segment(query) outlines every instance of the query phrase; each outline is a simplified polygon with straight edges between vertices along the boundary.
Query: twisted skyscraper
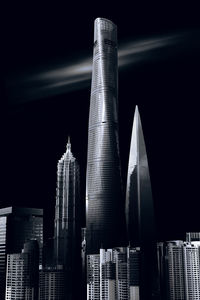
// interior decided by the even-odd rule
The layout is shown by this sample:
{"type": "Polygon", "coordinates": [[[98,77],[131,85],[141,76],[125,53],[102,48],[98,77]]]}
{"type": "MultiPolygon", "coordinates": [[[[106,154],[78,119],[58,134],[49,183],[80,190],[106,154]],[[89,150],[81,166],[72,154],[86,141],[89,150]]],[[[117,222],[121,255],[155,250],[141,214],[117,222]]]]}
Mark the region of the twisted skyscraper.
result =
{"type": "Polygon", "coordinates": [[[105,248],[111,248],[123,244],[125,239],[124,206],[122,200],[122,194],[121,177],[119,153],[118,130],[118,74],[117,51],[117,28],[111,21],[98,17],[95,22],[93,62],[92,83],[90,105],[89,123],[88,144],[87,168],[86,191],[86,216],[87,238],[87,253],[98,253],[101,246],[105,248]]]}

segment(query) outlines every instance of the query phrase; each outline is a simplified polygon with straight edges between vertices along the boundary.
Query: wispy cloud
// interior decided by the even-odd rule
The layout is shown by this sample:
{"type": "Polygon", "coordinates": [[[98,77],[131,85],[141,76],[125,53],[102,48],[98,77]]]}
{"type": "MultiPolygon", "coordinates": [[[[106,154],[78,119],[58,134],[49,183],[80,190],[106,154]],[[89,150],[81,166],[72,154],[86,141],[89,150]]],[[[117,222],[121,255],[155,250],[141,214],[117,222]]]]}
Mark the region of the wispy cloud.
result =
{"type": "MultiPolygon", "coordinates": [[[[48,67],[48,72],[46,69],[35,71],[35,73],[30,75],[28,73],[18,77],[16,80],[8,81],[7,87],[8,95],[12,102],[24,102],[36,99],[38,99],[69,92],[69,91],[82,89],[90,86],[91,75],[92,73],[92,56],[83,58],[74,63],[61,62],[61,64],[48,67]]],[[[167,52],[167,55],[173,55],[174,50],[174,46],[185,41],[188,36],[188,33],[182,33],[165,36],[155,37],[141,40],[125,42],[119,45],[119,70],[123,70],[139,63],[151,60],[157,60],[161,58],[164,59],[167,52]],[[161,51],[167,48],[168,51],[161,51]]]]}

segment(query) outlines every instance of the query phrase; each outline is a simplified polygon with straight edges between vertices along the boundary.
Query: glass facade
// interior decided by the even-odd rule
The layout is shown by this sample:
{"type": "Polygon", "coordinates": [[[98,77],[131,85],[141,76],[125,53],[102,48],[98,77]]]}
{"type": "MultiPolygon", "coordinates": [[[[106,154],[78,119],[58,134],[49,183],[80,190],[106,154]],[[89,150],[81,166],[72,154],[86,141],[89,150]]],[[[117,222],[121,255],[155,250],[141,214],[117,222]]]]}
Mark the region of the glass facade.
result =
{"type": "Polygon", "coordinates": [[[118,107],[117,109],[118,85],[117,40],[117,28],[111,21],[100,18],[96,18],[95,22],[92,81],[91,91],[89,121],[88,142],[87,169],[86,190],[86,202],[87,254],[96,254],[102,245],[106,248],[111,248],[115,246],[122,245],[125,238],[123,215],[123,209],[119,153],[118,130],[118,107]]]}

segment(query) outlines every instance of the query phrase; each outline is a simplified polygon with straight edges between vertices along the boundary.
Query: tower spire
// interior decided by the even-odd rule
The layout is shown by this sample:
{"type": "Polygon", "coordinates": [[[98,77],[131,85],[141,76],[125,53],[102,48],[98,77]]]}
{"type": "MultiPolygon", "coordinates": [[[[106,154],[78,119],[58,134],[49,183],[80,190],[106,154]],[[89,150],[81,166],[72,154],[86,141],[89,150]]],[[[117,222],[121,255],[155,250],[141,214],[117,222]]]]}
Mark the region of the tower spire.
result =
{"type": "Polygon", "coordinates": [[[66,150],[71,152],[71,147],[70,136],[68,136],[67,148],[68,149],[66,150]]]}

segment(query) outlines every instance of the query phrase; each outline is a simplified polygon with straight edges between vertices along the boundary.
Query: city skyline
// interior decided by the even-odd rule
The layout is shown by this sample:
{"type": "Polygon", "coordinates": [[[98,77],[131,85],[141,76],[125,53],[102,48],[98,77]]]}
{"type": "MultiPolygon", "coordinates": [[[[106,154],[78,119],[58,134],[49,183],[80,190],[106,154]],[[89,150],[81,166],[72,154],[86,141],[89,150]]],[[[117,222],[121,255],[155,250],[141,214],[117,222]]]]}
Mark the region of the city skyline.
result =
{"type": "MultiPolygon", "coordinates": [[[[101,246],[99,245],[111,248],[118,244],[122,247],[123,241],[120,236],[120,232],[122,232],[125,241],[127,235],[123,231],[123,220],[119,219],[124,216],[123,206],[123,202],[119,205],[123,198],[122,197],[123,193],[120,188],[121,180],[119,157],[118,126],[116,105],[118,105],[117,96],[117,87],[118,83],[115,70],[117,70],[117,64],[115,60],[117,52],[116,47],[115,30],[112,32],[108,30],[115,28],[112,22],[105,19],[97,18],[95,22],[99,24],[95,28],[95,36],[98,36],[94,40],[94,60],[93,71],[95,75],[92,79],[91,99],[90,108],[88,143],[88,154],[86,184],[86,201],[89,213],[86,217],[86,249],[89,248],[87,260],[94,252],[95,256],[101,246]],[[95,181],[97,179],[96,172],[98,173],[102,169],[102,174],[100,173],[98,183],[101,183],[101,185],[96,184],[92,185],[95,181]],[[98,198],[98,191],[102,192],[98,202],[94,207],[90,205],[98,198]],[[95,211],[96,207],[99,207],[98,214],[94,217],[90,212],[95,211]],[[99,116],[95,119],[93,113],[98,111],[99,103],[100,105],[99,116]],[[110,71],[99,77],[98,71],[105,71],[105,70],[110,71]],[[99,61],[100,69],[94,67],[98,65],[98,60],[95,60],[100,52],[99,61]],[[119,196],[119,199],[110,205],[110,199],[114,199],[119,196]],[[118,211],[116,222],[115,224],[115,217],[112,216],[112,208],[115,216],[118,211]],[[97,31],[101,28],[105,35],[102,35],[97,31]],[[112,99],[112,103],[105,100],[107,96],[109,96],[109,100],[112,99]],[[114,146],[118,150],[109,152],[108,150],[113,149],[114,146]],[[117,187],[119,189],[115,196],[114,192],[117,187]],[[95,137],[95,131],[96,130],[97,140],[90,137],[95,137]],[[100,225],[103,229],[101,233],[99,229],[100,225]],[[109,211],[109,218],[106,219],[107,213],[109,211]],[[103,135],[97,132],[103,130],[103,135]],[[111,165],[111,175],[108,171],[111,165]],[[109,53],[110,57],[106,57],[106,53],[109,53]],[[111,65],[109,65],[109,59],[112,61],[111,65]],[[104,58],[107,63],[104,66],[104,58]],[[116,226],[120,221],[119,228],[116,226]],[[97,241],[93,238],[98,236],[97,241]],[[102,142],[98,145],[99,139],[102,142]],[[105,220],[102,222],[102,215],[105,220]],[[105,47],[106,51],[101,51],[105,47]],[[112,172],[116,168],[117,172],[112,172]],[[92,169],[96,170],[96,171],[92,173],[92,169]],[[114,241],[109,241],[111,240],[114,236],[114,241]],[[106,179],[104,183],[104,176],[104,174],[106,179]],[[115,235],[119,237],[116,240],[115,235]],[[102,161],[102,165],[98,162],[102,161]],[[107,187],[109,182],[109,190],[107,187]],[[110,193],[106,193],[108,189],[110,193]],[[111,104],[112,109],[109,108],[111,104]],[[106,137],[109,136],[110,140],[106,137]],[[103,97],[100,97],[102,93],[103,97]],[[115,228],[117,234],[115,234],[115,228]],[[93,240],[95,241],[93,246],[93,240]]],[[[142,275],[140,277],[141,299],[147,299],[151,298],[152,291],[153,287],[149,279],[151,278],[154,282],[153,269],[151,266],[156,259],[152,257],[154,236],[147,236],[145,227],[146,213],[143,208],[143,200],[148,201],[148,205],[153,209],[152,204],[151,187],[150,183],[148,166],[144,141],[138,111],[137,105],[133,127],[133,137],[131,143],[131,155],[135,155],[134,151],[132,151],[132,143],[134,143],[138,152],[135,156],[139,155],[137,161],[137,175],[138,191],[138,201],[141,201],[141,205],[139,209],[139,227],[141,250],[141,261],[140,268],[141,274],[144,274],[146,278],[143,283],[144,276],[142,275]],[[145,175],[145,182],[143,182],[144,177],[140,177],[141,174],[145,175]],[[144,173],[140,172],[141,170],[145,171],[144,173]],[[134,139],[136,134],[137,139],[134,139]],[[148,283],[146,286],[145,281],[148,283]],[[146,197],[148,192],[148,197],[146,197]]],[[[58,251],[60,242],[62,242],[62,230],[59,229],[61,224],[64,225],[67,219],[65,212],[63,216],[63,207],[65,207],[70,213],[72,206],[70,206],[71,200],[75,199],[72,192],[71,188],[76,181],[74,175],[78,174],[74,168],[70,169],[74,162],[74,158],[71,153],[71,145],[68,139],[67,151],[63,158],[58,163],[56,204],[55,225],[55,244],[54,253],[56,260],[55,266],[44,266],[40,273],[41,279],[50,278],[52,274],[56,276],[57,280],[60,275],[63,279],[63,270],[64,272],[64,278],[67,274],[66,271],[68,267],[71,269],[69,265],[68,257],[58,258],[58,251]],[[68,175],[65,177],[65,170],[61,168],[63,162],[68,175]],[[67,185],[67,194],[65,188],[61,191],[64,186],[67,185]],[[65,194],[70,196],[65,199],[65,194]],[[60,269],[61,265],[63,265],[63,269],[60,269]],[[67,184],[71,182],[73,185],[67,184]]],[[[27,259],[35,257],[35,256],[31,254],[24,255],[19,253],[15,255],[8,256],[8,285],[6,286],[6,290],[9,294],[11,290],[10,287],[10,282],[12,275],[17,278],[20,277],[18,273],[12,273],[12,268],[23,263],[25,268],[18,271],[21,272],[29,272],[27,268],[30,265],[27,259]]],[[[124,279],[129,277],[127,272],[128,268],[125,257],[120,254],[119,263],[123,262],[120,268],[116,260],[116,276],[118,276],[118,270],[119,272],[119,277],[116,277],[116,284],[119,284],[120,298],[121,292],[126,293],[123,286],[124,284],[124,279]]],[[[104,293],[108,287],[114,283],[106,280],[114,280],[114,273],[109,277],[102,277],[102,286],[100,280],[100,293],[104,293]]],[[[107,264],[100,267],[100,274],[105,270],[114,271],[112,263],[107,264]]],[[[67,237],[65,238],[67,230],[64,234],[64,243],[61,248],[64,250],[64,244],[69,245],[72,235],[67,233],[67,237]]],[[[187,256],[185,251],[186,264],[189,262],[187,258],[192,250],[193,245],[187,244],[187,256]]],[[[188,271],[186,271],[186,277],[189,276],[190,270],[193,266],[198,267],[198,262],[194,261],[191,266],[188,266],[188,271]]],[[[192,283],[186,280],[188,284],[188,290],[193,289],[192,283]]],[[[199,250],[198,245],[194,253],[196,258],[199,250]]],[[[82,228],[84,224],[84,210],[81,217],[82,218],[82,228]]],[[[150,219],[149,221],[151,224],[151,210],[148,209],[150,219]]],[[[71,224],[69,221],[66,228],[70,229],[71,224]]],[[[63,118],[60,114],[56,121],[58,121],[63,118]]],[[[122,176],[122,179],[126,173],[125,167],[122,176]]],[[[130,162],[132,162],[132,156],[130,156],[129,167],[130,168],[130,162]]],[[[163,162],[163,166],[165,166],[166,161],[164,158],[163,162]]],[[[153,294],[158,296],[156,289],[153,294]]],[[[76,121],[80,114],[75,116],[76,121]]],[[[172,285],[177,282],[172,280],[172,285]]],[[[128,135],[124,136],[124,142],[128,135]]],[[[174,290],[170,286],[170,292],[174,290]]],[[[167,168],[163,168],[164,173],[167,168]]],[[[128,176],[130,176],[130,170],[128,172],[128,176]]],[[[35,185],[37,192],[37,182],[35,185]]],[[[197,286],[198,284],[199,276],[197,279],[197,286]]],[[[68,110],[68,116],[71,114],[68,110]]],[[[185,270],[181,267],[182,272],[185,270]]],[[[150,103],[148,107],[152,107],[150,103]]],[[[144,108],[148,108],[146,104],[144,108]]],[[[26,183],[22,182],[26,187],[26,183]]],[[[165,225],[169,226],[169,222],[165,225]]],[[[44,281],[41,285],[45,285],[44,281]]],[[[29,288],[27,285],[27,293],[29,288]]],[[[67,220],[70,221],[70,216],[67,220]]],[[[79,234],[81,234],[81,227],[80,230],[79,234]]],[[[154,264],[154,269],[157,267],[154,264]]],[[[189,238],[192,238],[191,234],[189,238]]],[[[195,233],[194,238],[196,238],[195,233]]],[[[49,129],[48,124],[47,127],[49,129]]]]}
{"type": "MultiPolygon", "coordinates": [[[[117,77],[117,45],[115,25],[110,21],[104,18],[98,18],[95,20],[94,51],[93,70],[89,121],[88,148],[86,186],[86,206],[89,212],[86,216],[86,249],[89,248],[86,252],[88,261],[90,256],[97,255],[99,248],[111,248],[118,245],[123,247],[123,238],[119,235],[122,231],[125,242],[127,236],[123,230],[123,220],[120,219],[124,214],[122,198],[125,203],[125,193],[120,189],[122,182],[125,190],[125,179],[127,167],[125,167],[126,155],[124,156],[122,151],[122,165],[124,165],[121,177],[119,149],[124,149],[118,141],[118,127],[117,108],[118,104],[117,93],[118,82],[117,77]],[[111,203],[111,200],[117,198],[117,201],[111,203]],[[115,195],[116,186],[119,189],[115,195]],[[99,77],[101,71],[103,75],[99,77]],[[94,200],[97,202],[93,206],[94,200]],[[110,101],[107,101],[107,96],[110,101]],[[97,214],[95,215],[96,211],[97,208],[97,214]]],[[[104,297],[104,292],[107,293],[107,288],[111,294],[109,297],[112,297],[119,292],[119,298],[124,296],[126,298],[136,293],[138,298],[139,294],[142,299],[148,299],[152,297],[158,297],[157,282],[155,275],[156,263],[156,258],[154,257],[155,247],[154,243],[156,239],[152,231],[150,226],[146,228],[146,219],[151,218],[147,221],[152,224],[153,216],[153,209],[150,180],[145,145],[138,110],[138,106],[136,106],[131,144],[131,151],[128,172],[128,183],[127,187],[136,187],[132,180],[130,185],[129,179],[133,177],[137,182],[138,198],[138,220],[139,242],[130,240],[133,244],[141,246],[141,259],[140,264],[137,257],[136,269],[140,266],[138,275],[140,276],[139,285],[140,292],[135,288],[138,284],[130,286],[130,290],[126,290],[128,281],[125,284],[125,280],[130,279],[128,261],[125,254],[119,253],[119,259],[114,255],[113,262],[111,262],[110,251],[104,253],[105,257],[101,257],[102,252],[100,249],[100,263],[99,276],[94,269],[98,279],[100,274],[100,286],[96,286],[98,290],[100,287],[100,294],[94,288],[94,292],[99,297],[104,297]],[[131,173],[130,164],[135,162],[135,157],[137,161],[136,167],[137,172],[135,178],[131,173]],[[150,206],[148,210],[144,211],[146,205],[150,206]],[[132,149],[135,144],[136,151],[132,149]],[[150,234],[146,235],[149,229],[150,234]],[[116,271],[115,271],[115,262],[116,264],[116,271]],[[116,278],[115,277],[114,272],[116,272],[116,278]],[[108,271],[108,274],[104,273],[108,271]]],[[[74,164],[75,160],[71,152],[71,145],[68,139],[66,152],[58,164],[57,180],[56,203],[55,221],[54,248],[53,252],[55,260],[55,264],[51,262],[50,265],[44,264],[40,271],[40,297],[45,297],[49,284],[49,289],[56,293],[60,284],[63,288],[64,298],[69,294],[71,298],[73,297],[69,282],[70,275],[74,265],[75,261],[70,265],[69,257],[72,256],[70,252],[70,245],[73,246],[70,240],[75,240],[71,229],[75,227],[76,223],[73,218],[74,214],[67,217],[66,213],[72,212],[72,208],[76,207],[76,197],[77,193],[73,194],[77,186],[73,184],[80,181],[75,176],[79,175],[74,164]],[[64,288],[63,284],[63,280],[69,283],[64,288]],[[42,287],[44,287],[44,294],[42,294],[42,287]],[[69,249],[67,257],[64,256],[69,249]],[[47,278],[49,283],[45,284],[47,278]],[[52,277],[53,281],[49,282],[52,277]],[[61,282],[58,281],[60,277],[61,282]]],[[[159,257],[160,261],[165,263],[158,266],[166,272],[165,276],[169,276],[169,282],[165,282],[169,289],[170,299],[177,299],[179,291],[175,297],[176,289],[182,288],[181,297],[184,299],[186,293],[186,298],[190,300],[192,291],[198,296],[199,292],[198,288],[199,284],[199,274],[198,270],[199,266],[198,256],[199,250],[199,243],[196,244],[187,242],[183,244],[185,248],[179,250],[180,258],[185,257],[185,264],[176,265],[180,261],[176,259],[176,248],[170,259],[170,251],[167,247],[168,255],[159,257]],[[185,281],[181,283],[178,279],[173,277],[177,271],[182,273],[180,280],[185,281]],[[195,276],[195,282],[193,285],[191,276],[195,276]],[[167,263],[163,262],[167,259],[167,263]],[[194,257],[191,259],[191,254],[194,257]],[[193,272],[193,267],[196,270],[193,272]]],[[[169,78],[172,74],[169,67],[165,83],[162,78],[155,68],[153,77],[150,81],[149,74],[149,69],[156,61],[151,59],[156,53],[156,52],[145,52],[147,57],[149,53],[151,57],[147,62],[142,60],[136,70],[141,76],[133,76],[134,80],[138,80],[139,86],[135,83],[130,85],[134,94],[136,86],[137,93],[136,94],[142,102],[139,101],[139,107],[142,107],[143,114],[147,116],[146,123],[148,125],[145,130],[145,134],[152,131],[152,122],[154,122],[156,130],[156,119],[152,117],[152,109],[156,109],[156,112],[163,108],[163,98],[169,100],[171,89],[162,90],[168,83],[169,78]],[[149,91],[141,89],[144,82],[146,87],[150,88],[151,102],[142,104],[145,96],[149,96],[149,91]],[[162,104],[158,102],[161,90],[163,91],[162,98],[162,104]],[[152,101],[152,96],[156,91],[156,102],[152,101]],[[159,79],[158,82],[154,83],[154,78],[159,79]],[[147,77],[143,83],[143,78],[147,77]],[[157,91],[154,87],[158,87],[157,91]]],[[[66,106],[66,114],[68,117],[68,122],[65,121],[65,110],[61,111],[58,104],[56,111],[49,116],[49,105],[51,101],[55,109],[55,100],[50,99],[42,100],[48,109],[46,114],[45,106],[43,106],[42,115],[33,122],[32,135],[27,129],[28,137],[34,138],[35,124],[43,124],[41,134],[48,131],[49,137],[53,134],[63,136],[62,131],[52,127],[55,123],[51,124],[45,121],[49,118],[49,122],[53,115],[58,114],[56,118],[57,123],[63,124],[62,129],[70,128],[69,123],[74,127],[74,119],[76,123],[75,130],[81,128],[77,135],[72,134],[75,141],[79,135],[83,138],[82,148],[86,142],[85,135],[81,136],[83,117],[86,111],[88,111],[88,107],[84,108],[85,111],[80,108],[85,106],[81,106],[77,105],[77,95],[84,95],[83,90],[78,88],[79,91],[74,92],[73,104],[66,106]],[[72,113],[75,108],[76,114],[72,113]]],[[[31,291],[37,290],[38,286],[35,279],[35,288],[32,283],[25,282],[22,290],[17,290],[16,296],[13,292],[12,279],[16,280],[20,280],[20,275],[30,274],[31,266],[30,262],[35,260],[36,269],[39,262],[36,253],[38,251],[33,250],[32,246],[24,245],[24,249],[21,253],[15,249],[15,254],[7,255],[7,265],[6,292],[8,298],[13,293],[13,297],[17,297],[17,293],[28,293],[31,291]],[[17,266],[22,266],[16,273],[15,270],[17,266]]],[[[161,172],[157,174],[161,184],[167,168],[173,167],[172,171],[168,177],[168,181],[163,182],[171,188],[173,175],[176,180],[176,184],[183,184],[180,172],[181,170],[179,165],[179,172],[177,176],[173,169],[178,166],[173,164],[167,164],[167,158],[170,162],[171,157],[163,156],[160,147],[151,147],[149,152],[148,144],[152,142],[152,135],[146,135],[150,138],[147,142],[147,152],[151,154],[155,151],[156,159],[153,164],[154,168],[161,167],[161,172]],[[161,164],[160,165],[158,153],[162,156],[161,164]]],[[[127,70],[123,84],[124,88],[120,95],[122,100],[119,105],[121,113],[126,106],[124,122],[122,129],[121,134],[123,144],[126,139],[128,144],[129,129],[124,126],[130,122],[131,109],[136,105],[130,100],[124,104],[125,98],[130,96],[129,84],[131,83],[129,76],[131,72],[127,70]],[[127,104],[130,111],[127,110],[127,104]],[[126,133],[123,137],[122,133],[126,133]]],[[[180,53],[175,51],[175,55],[171,57],[169,52],[169,57],[176,66],[179,71],[182,62],[189,52],[185,51],[184,55],[178,61],[177,66],[175,62],[180,53]]],[[[182,212],[183,204],[186,205],[187,194],[184,189],[184,202],[180,194],[181,190],[179,188],[179,197],[176,201],[181,201],[178,212],[182,212]]],[[[27,195],[32,198],[38,190],[38,176],[35,176],[32,192],[27,195]]],[[[169,209],[170,215],[165,214],[167,218],[166,227],[175,228],[171,222],[171,215],[177,211],[173,209],[169,209]]],[[[170,189],[166,188],[164,194],[161,186],[162,201],[155,202],[155,206],[163,205],[163,197],[170,195],[170,189]]],[[[29,109],[35,107],[31,112],[33,117],[38,115],[37,108],[37,104],[31,104],[27,102],[29,109]]],[[[172,149],[174,155],[176,152],[174,142],[176,142],[177,136],[176,131],[173,140],[167,140],[172,149]]],[[[160,64],[160,52],[164,51],[173,46],[168,43],[165,49],[157,49],[157,56],[157,63],[160,64]]],[[[25,191],[32,180],[27,175],[27,180],[24,180],[19,176],[25,189],[25,191]]],[[[26,166],[26,158],[17,160],[17,164],[21,165],[23,171],[23,166],[26,166]]],[[[43,158],[43,163],[39,167],[44,167],[45,163],[49,163],[48,152],[43,158]]],[[[177,128],[173,126],[168,127],[173,118],[168,118],[168,122],[165,124],[166,130],[177,128]]],[[[85,225],[84,214],[84,209],[81,218],[79,216],[79,225],[85,225]]],[[[19,137],[23,128],[16,124],[16,128],[11,128],[15,131],[22,129],[18,133],[15,138],[19,137]]],[[[84,189],[83,179],[86,176],[82,175],[81,181],[82,185],[82,205],[85,200],[83,197],[84,189]]],[[[198,234],[188,234],[187,239],[198,238],[198,234]]],[[[184,128],[181,122],[178,138],[182,132],[183,136],[188,132],[180,131],[184,128]]],[[[157,239],[158,241],[160,236],[165,240],[165,236],[160,229],[157,239]]],[[[177,195],[173,191],[172,198],[168,198],[167,205],[177,195]]],[[[45,250],[48,255],[51,255],[51,249],[48,250],[48,241],[45,250]]],[[[80,248],[76,246],[77,252],[77,258],[81,256],[80,248]]],[[[45,226],[47,237],[52,230],[45,226]]],[[[40,143],[33,149],[38,149],[38,153],[41,153],[40,143]]],[[[18,112],[23,113],[24,107],[20,105],[18,112]]],[[[169,111],[174,113],[174,107],[179,111],[179,106],[173,105],[173,110],[169,111]]],[[[198,232],[198,224],[197,228],[187,227],[187,232],[194,228],[198,232]]],[[[163,137],[161,134],[156,142],[161,142],[163,137]]],[[[172,131],[167,132],[167,137],[172,137],[172,131]]],[[[46,201],[42,200],[41,206],[45,208],[46,201]]],[[[49,215],[45,214],[45,217],[52,220],[51,213],[49,215]]],[[[16,113],[16,106],[14,106],[11,115],[16,113]]],[[[160,251],[163,251],[164,244],[160,243],[160,251]]],[[[45,180],[48,180],[48,176],[40,182],[45,185],[45,180]]],[[[146,47],[144,41],[139,51],[146,47]]],[[[179,41],[179,51],[180,51],[183,44],[179,41]]],[[[157,115],[159,121],[157,125],[160,125],[161,116],[157,115]]],[[[76,283],[72,280],[74,282],[73,291],[76,291],[76,283]]],[[[67,93],[64,93],[61,98],[68,97],[67,93]]],[[[183,156],[184,152],[179,152],[179,158],[183,156]]],[[[161,59],[162,62],[159,71],[163,68],[163,59],[161,59]]],[[[175,73],[172,82],[178,78],[175,73]]],[[[186,186],[190,192],[190,197],[192,195],[190,187],[186,186]]],[[[157,221],[160,216],[157,209],[157,221]]],[[[130,210],[130,199],[127,198],[129,206],[130,210]]],[[[78,230],[81,235],[81,227],[79,226],[78,230]]],[[[57,149],[57,144],[55,144],[53,150],[57,149]]],[[[27,158],[32,154],[27,152],[27,158]]],[[[178,224],[183,231],[183,229],[179,221],[178,224]]],[[[161,279],[160,287],[164,284],[161,279]]],[[[178,95],[178,88],[174,96],[178,95]]],[[[191,92],[187,85],[186,90],[191,92]]],[[[177,118],[180,122],[180,113],[177,118]]],[[[36,201],[40,200],[41,195],[40,195],[36,201]]],[[[34,85],[32,88],[34,97],[34,85]]],[[[53,90],[51,96],[55,96],[53,90]]],[[[27,164],[33,168],[33,164],[27,164]]],[[[93,264],[90,267],[92,273],[93,264]]],[[[26,147],[26,139],[25,138],[24,144],[26,147]]],[[[81,160],[81,164],[83,165],[84,160],[81,160]]],[[[188,145],[191,147],[191,140],[188,145]]],[[[4,208],[1,213],[7,210],[4,208]]],[[[49,223],[46,218],[46,225],[49,223]]],[[[34,297],[37,298],[37,291],[34,297]]],[[[175,38],[179,40],[179,35],[175,38]]],[[[166,54],[162,57],[166,59],[166,54]]],[[[35,131],[36,136],[39,131],[35,131]]],[[[151,172],[151,162],[150,164],[150,174],[151,172]]],[[[38,233],[43,237],[43,233],[38,233]]],[[[180,81],[178,85],[182,83],[179,77],[180,81]]],[[[17,145],[23,146],[17,142],[17,145]]],[[[153,182],[153,191],[155,184],[153,182]]],[[[161,188],[158,184],[155,186],[161,188]]],[[[53,241],[49,239],[50,244],[53,241]]],[[[46,135],[43,136],[45,141],[46,135]]],[[[36,228],[33,233],[37,232],[36,228]]],[[[163,110],[168,107],[166,105],[163,110]]],[[[27,122],[29,120],[27,114],[27,122]]],[[[10,171],[10,167],[6,168],[10,171]]],[[[18,220],[18,216],[14,219],[18,220]]],[[[24,226],[23,230],[27,230],[24,226]]],[[[178,230],[174,233],[178,234],[178,230]]],[[[161,278],[163,274],[159,274],[161,278]]],[[[161,132],[157,131],[158,135],[161,132]]],[[[13,185],[16,185],[15,180],[13,185]]],[[[90,298],[93,299],[93,294],[90,298]]],[[[24,137],[22,133],[21,138],[24,137]]],[[[164,134],[164,141],[166,137],[164,134]]],[[[194,194],[194,188],[192,191],[194,194]]]]}
{"type": "MultiPolygon", "coordinates": [[[[123,182],[125,183],[134,106],[138,104],[143,124],[147,146],[156,212],[157,223],[159,224],[160,237],[175,238],[186,231],[190,230],[189,226],[198,231],[197,213],[198,209],[194,211],[193,207],[198,208],[197,195],[197,180],[195,176],[196,169],[195,165],[198,160],[198,150],[195,139],[198,135],[198,124],[195,98],[198,96],[197,81],[193,72],[198,69],[199,62],[196,53],[198,46],[195,33],[190,36],[190,30],[192,26],[188,20],[189,26],[186,21],[179,24],[180,31],[186,29],[190,37],[185,48],[178,47],[174,54],[169,57],[164,52],[173,52],[173,47],[159,52],[159,62],[157,58],[157,52],[153,53],[154,60],[149,63],[138,63],[132,68],[120,71],[119,98],[119,117],[120,121],[119,140],[122,159],[122,168],[123,182]],[[194,163],[186,163],[187,157],[196,158],[194,163]],[[191,207],[186,206],[188,198],[190,198],[191,207]],[[166,225],[170,214],[170,224],[166,225]],[[186,140],[190,136],[190,145],[186,140]],[[182,213],[178,214],[181,206],[182,213]],[[190,217],[186,216],[189,210],[190,217]],[[187,105],[190,100],[191,105],[187,105]]],[[[13,175],[15,179],[13,183],[13,189],[7,188],[2,201],[4,206],[10,205],[12,201],[16,205],[26,206],[25,205],[50,208],[50,214],[54,214],[56,163],[63,151],[66,142],[67,134],[71,135],[75,155],[80,159],[82,182],[85,182],[86,154],[86,148],[83,141],[87,139],[87,121],[81,115],[88,115],[89,103],[89,91],[83,90],[57,96],[18,106],[11,101],[10,112],[6,133],[9,137],[5,157],[12,157],[13,149],[17,158],[11,164],[11,160],[7,162],[6,173],[13,165],[13,175]],[[78,108],[77,121],[73,120],[73,116],[78,108]],[[31,172],[28,163],[31,156],[32,161],[31,172]],[[76,124],[81,121],[82,126],[78,128],[76,124]],[[45,179],[43,175],[45,171],[49,174],[45,179]],[[27,198],[28,191],[32,191],[27,198]]],[[[147,20],[141,28],[128,26],[137,21],[119,20],[119,12],[109,17],[120,27],[119,38],[120,42],[130,38],[136,39],[145,34],[149,37],[168,31],[176,33],[175,25],[179,22],[173,18],[171,28],[165,18],[166,27],[153,24],[150,29],[146,30],[147,20]]],[[[72,50],[68,51],[66,62],[70,61],[70,56],[73,50],[75,61],[81,57],[80,52],[86,48],[81,48],[75,52],[78,42],[85,40],[84,45],[88,44],[88,40],[92,40],[93,21],[97,14],[94,15],[82,28],[90,28],[90,37],[79,38],[77,42],[71,33],[68,41],[72,50]]],[[[25,67],[25,57],[20,68],[17,64],[8,67],[8,74],[16,74],[25,67]]],[[[44,57],[28,49],[33,59],[44,57]]],[[[17,50],[12,57],[12,61],[20,56],[17,50]]],[[[48,59],[52,58],[52,53],[47,53],[48,59]]],[[[32,67],[28,64],[27,70],[31,71],[32,67]]],[[[92,49],[85,50],[92,55],[92,49]]],[[[24,44],[18,45],[20,50],[24,44]]],[[[34,60],[28,59],[29,63],[34,60]]],[[[152,56],[151,52],[147,55],[152,56]]]]}

